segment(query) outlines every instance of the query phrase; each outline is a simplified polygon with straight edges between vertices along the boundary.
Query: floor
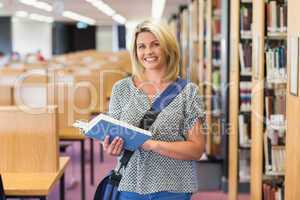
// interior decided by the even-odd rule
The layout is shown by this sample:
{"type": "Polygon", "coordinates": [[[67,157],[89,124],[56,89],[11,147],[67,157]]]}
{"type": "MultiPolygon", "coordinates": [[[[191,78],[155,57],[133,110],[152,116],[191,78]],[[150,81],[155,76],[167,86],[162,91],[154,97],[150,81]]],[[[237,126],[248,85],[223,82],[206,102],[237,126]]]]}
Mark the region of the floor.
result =
{"type": "MultiPolygon", "coordinates": [[[[71,156],[71,162],[67,169],[65,175],[66,181],[66,185],[65,200],[81,200],[80,197],[80,148],[79,143],[74,143],[68,147],[66,153],[63,155],[67,155],[71,156]]],[[[95,152],[95,158],[94,156],[95,164],[95,183],[98,183],[104,175],[105,175],[112,169],[115,164],[115,158],[107,155],[103,158],[105,159],[103,163],[100,163],[99,158],[99,143],[94,142],[95,152]]],[[[86,200],[93,200],[93,195],[96,189],[96,185],[90,185],[90,169],[88,153],[89,144],[88,139],[85,144],[86,154],[86,163],[85,167],[86,175],[86,200]]],[[[194,195],[193,196],[192,200],[227,200],[227,194],[220,191],[209,191],[205,192],[200,192],[194,195]]],[[[47,200],[59,200],[59,189],[57,184],[49,196],[47,200]]],[[[239,200],[250,200],[249,195],[240,195],[239,200]]]]}

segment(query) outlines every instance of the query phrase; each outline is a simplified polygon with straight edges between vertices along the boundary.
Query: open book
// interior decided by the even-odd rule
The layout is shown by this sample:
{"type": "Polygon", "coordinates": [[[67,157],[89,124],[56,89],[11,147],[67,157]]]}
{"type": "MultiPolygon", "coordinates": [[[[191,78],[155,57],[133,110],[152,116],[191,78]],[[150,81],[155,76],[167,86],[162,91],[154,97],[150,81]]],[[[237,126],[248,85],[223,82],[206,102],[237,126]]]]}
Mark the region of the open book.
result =
{"type": "Polygon", "coordinates": [[[123,148],[129,150],[134,151],[147,140],[151,138],[152,134],[151,132],[134,126],[122,121],[113,118],[103,114],[101,114],[89,121],[90,122],[76,121],[73,125],[75,128],[80,128],[82,133],[88,137],[89,137],[103,141],[106,135],[110,135],[110,143],[116,137],[118,136],[122,138],[124,142],[123,148]]]}

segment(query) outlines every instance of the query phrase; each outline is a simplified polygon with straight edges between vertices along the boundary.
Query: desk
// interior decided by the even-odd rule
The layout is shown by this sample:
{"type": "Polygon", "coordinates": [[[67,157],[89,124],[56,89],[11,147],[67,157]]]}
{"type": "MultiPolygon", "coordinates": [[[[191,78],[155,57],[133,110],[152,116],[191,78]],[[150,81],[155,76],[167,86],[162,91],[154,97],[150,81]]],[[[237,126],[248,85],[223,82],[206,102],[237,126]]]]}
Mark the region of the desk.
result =
{"type": "Polygon", "coordinates": [[[11,198],[38,198],[42,200],[45,200],[47,195],[49,194],[56,182],[60,179],[60,200],[64,200],[64,172],[67,165],[70,159],[69,157],[60,157],[59,162],[59,168],[58,172],[54,173],[1,173],[3,181],[4,189],[6,197],[11,198]]]}
{"type": "MultiPolygon", "coordinates": [[[[84,164],[85,160],[84,149],[84,144],[85,136],[80,133],[79,129],[71,127],[67,128],[65,128],[60,131],[59,132],[59,140],[62,141],[79,141],[81,146],[81,199],[84,200],[85,200],[85,175],[84,164]]],[[[95,176],[94,175],[93,170],[94,163],[93,165],[92,160],[91,161],[91,177],[95,176]]]]}

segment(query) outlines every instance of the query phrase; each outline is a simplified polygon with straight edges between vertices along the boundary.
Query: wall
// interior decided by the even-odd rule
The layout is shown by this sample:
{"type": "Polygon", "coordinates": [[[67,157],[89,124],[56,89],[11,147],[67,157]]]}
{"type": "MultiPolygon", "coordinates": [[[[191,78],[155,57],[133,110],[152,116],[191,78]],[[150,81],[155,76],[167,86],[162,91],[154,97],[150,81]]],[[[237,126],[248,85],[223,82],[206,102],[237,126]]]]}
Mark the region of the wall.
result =
{"type": "Polygon", "coordinates": [[[69,52],[70,50],[69,39],[68,34],[68,30],[64,22],[55,22],[52,27],[52,51],[53,55],[63,54],[69,52]]]}
{"type": "Polygon", "coordinates": [[[97,27],[96,36],[96,49],[99,51],[112,51],[113,40],[112,31],[112,26],[99,26],[97,27]]]}
{"type": "Polygon", "coordinates": [[[14,19],[12,23],[12,38],[13,38],[12,42],[13,50],[18,52],[22,55],[24,55],[28,53],[33,53],[37,51],[37,50],[41,50],[42,54],[47,58],[51,57],[52,55],[52,24],[35,21],[31,20],[19,19],[14,19]]]}
{"type": "Polygon", "coordinates": [[[12,46],[11,29],[11,18],[9,17],[0,17],[0,51],[4,52],[5,53],[10,53],[12,50],[12,46]]]}
{"type": "Polygon", "coordinates": [[[52,49],[53,54],[62,54],[72,52],[85,50],[94,49],[96,48],[96,27],[94,26],[88,26],[84,28],[78,28],[76,24],[77,23],[55,22],[52,27],[52,39],[53,51],[52,49]]]}

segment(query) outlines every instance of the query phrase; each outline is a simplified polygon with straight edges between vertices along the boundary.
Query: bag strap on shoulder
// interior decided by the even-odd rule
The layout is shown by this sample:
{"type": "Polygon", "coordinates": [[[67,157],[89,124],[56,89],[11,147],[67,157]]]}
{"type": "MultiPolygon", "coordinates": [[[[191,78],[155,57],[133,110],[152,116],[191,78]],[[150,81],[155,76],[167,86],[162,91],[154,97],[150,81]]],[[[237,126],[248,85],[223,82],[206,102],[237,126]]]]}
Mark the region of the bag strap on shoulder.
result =
{"type": "MultiPolygon", "coordinates": [[[[164,91],[155,101],[152,105],[150,109],[145,114],[140,123],[139,127],[148,130],[152,124],[153,124],[157,117],[160,112],[172,102],[175,98],[184,88],[187,84],[187,81],[182,79],[178,77],[176,81],[168,86],[164,91]]],[[[134,151],[124,150],[123,156],[121,157],[120,162],[121,163],[120,167],[118,171],[119,172],[121,168],[126,167],[134,151]]]]}

